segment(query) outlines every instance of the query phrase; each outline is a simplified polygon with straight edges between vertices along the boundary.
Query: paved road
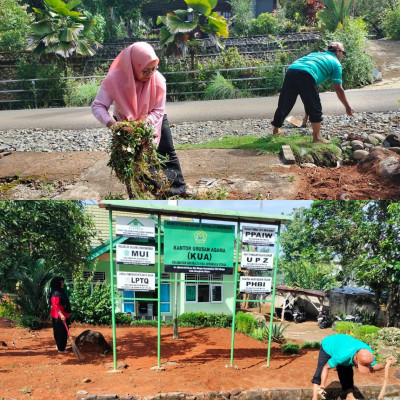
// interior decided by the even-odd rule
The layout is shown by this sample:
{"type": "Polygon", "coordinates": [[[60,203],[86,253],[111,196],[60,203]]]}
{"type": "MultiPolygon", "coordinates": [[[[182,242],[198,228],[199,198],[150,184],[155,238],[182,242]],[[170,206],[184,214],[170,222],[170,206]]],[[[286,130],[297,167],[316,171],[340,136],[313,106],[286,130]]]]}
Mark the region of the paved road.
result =
{"type": "MultiPolygon", "coordinates": [[[[200,101],[167,103],[167,112],[170,123],[179,123],[189,121],[228,120],[250,118],[260,119],[265,118],[272,118],[274,112],[277,105],[277,96],[269,97],[228,100],[200,101]]],[[[80,107],[78,108],[60,108],[0,111],[0,130],[36,128],[47,129],[80,129],[101,127],[101,125],[92,115],[89,107],[80,107]]],[[[345,91],[349,102],[356,112],[364,112],[395,111],[399,110],[400,89],[364,90],[351,90],[345,91]]],[[[321,93],[321,99],[324,113],[328,115],[344,114],[344,109],[334,92],[321,93]]],[[[296,116],[302,114],[303,107],[299,98],[293,111],[296,116]]]]}

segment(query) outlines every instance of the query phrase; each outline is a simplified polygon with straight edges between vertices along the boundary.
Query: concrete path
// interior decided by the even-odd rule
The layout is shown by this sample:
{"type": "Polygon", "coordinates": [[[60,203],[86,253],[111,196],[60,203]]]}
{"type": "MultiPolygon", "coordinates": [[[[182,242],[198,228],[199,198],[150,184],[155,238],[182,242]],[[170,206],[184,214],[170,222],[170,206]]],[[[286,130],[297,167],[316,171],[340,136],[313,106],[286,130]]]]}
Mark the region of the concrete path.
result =
{"type": "MultiPolygon", "coordinates": [[[[178,123],[190,121],[231,120],[249,118],[272,118],[277,105],[278,96],[269,97],[251,98],[228,100],[199,101],[167,103],[167,112],[170,123],[178,123]]],[[[59,108],[0,111],[0,130],[36,128],[47,129],[81,129],[101,127],[100,123],[94,118],[89,107],[80,107],[78,108],[59,108]]],[[[364,112],[395,111],[399,109],[400,89],[366,90],[347,90],[346,94],[349,102],[356,112],[364,112]]],[[[320,94],[324,113],[328,115],[344,114],[344,108],[333,91],[320,94]]],[[[302,115],[303,107],[299,98],[293,111],[294,115],[302,115]]]]}

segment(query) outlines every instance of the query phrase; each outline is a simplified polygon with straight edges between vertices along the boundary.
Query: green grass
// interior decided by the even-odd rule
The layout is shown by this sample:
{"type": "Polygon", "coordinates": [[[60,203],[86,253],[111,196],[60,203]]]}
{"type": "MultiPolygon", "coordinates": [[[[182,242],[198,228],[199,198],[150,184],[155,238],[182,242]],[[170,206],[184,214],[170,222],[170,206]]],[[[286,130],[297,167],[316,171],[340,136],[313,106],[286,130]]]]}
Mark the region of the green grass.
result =
{"type": "Polygon", "coordinates": [[[260,153],[273,154],[277,154],[281,151],[282,145],[290,145],[296,158],[296,162],[307,162],[307,155],[311,156],[316,164],[320,166],[336,166],[336,162],[341,156],[341,150],[333,143],[326,144],[318,143],[312,143],[312,135],[303,136],[295,133],[289,136],[269,136],[265,138],[261,138],[250,135],[241,137],[233,136],[225,136],[220,139],[198,144],[189,144],[176,146],[177,149],[187,150],[192,149],[250,149],[259,151],[260,153]]]}

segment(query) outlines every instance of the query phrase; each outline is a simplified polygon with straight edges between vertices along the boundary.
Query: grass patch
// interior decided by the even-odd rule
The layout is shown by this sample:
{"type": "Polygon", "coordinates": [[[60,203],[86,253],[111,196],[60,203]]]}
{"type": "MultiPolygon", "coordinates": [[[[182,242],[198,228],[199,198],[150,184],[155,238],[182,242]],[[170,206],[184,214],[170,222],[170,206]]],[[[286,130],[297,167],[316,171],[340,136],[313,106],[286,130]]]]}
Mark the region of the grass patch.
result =
{"type": "Polygon", "coordinates": [[[322,143],[313,143],[311,135],[304,136],[296,133],[289,136],[270,136],[265,138],[261,138],[250,135],[238,137],[236,136],[225,136],[220,139],[198,144],[188,144],[176,146],[176,148],[185,150],[192,149],[250,149],[259,151],[260,153],[271,154],[279,154],[283,145],[290,145],[296,158],[296,163],[312,162],[319,166],[336,166],[337,161],[341,159],[341,150],[333,143],[324,144],[322,143]]]}

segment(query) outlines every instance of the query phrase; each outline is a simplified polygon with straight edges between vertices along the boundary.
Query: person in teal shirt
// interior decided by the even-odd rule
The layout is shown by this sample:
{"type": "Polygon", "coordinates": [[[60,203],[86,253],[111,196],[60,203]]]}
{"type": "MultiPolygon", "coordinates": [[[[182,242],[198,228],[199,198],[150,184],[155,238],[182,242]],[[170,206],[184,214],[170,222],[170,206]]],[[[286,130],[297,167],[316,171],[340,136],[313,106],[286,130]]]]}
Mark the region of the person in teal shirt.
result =
{"type": "Polygon", "coordinates": [[[346,400],[355,400],[354,391],[353,366],[357,367],[360,373],[372,373],[384,369],[387,363],[391,364],[396,361],[395,357],[388,357],[384,363],[376,364],[372,349],[365,343],[348,335],[342,334],[328,336],[322,340],[318,361],[317,369],[311,381],[314,385],[313,390],[313,400],[318,400],[318,393],[324,399],[325,390],[329,369],[336,368],[338,373],[339,380],[342,386],[342,390],[347,394],[346,400]]]}
{"type": "Polygon", "coordinates": [[[329,141],[322,138],[320,133],[322,118],[322,108],[317,86],[322,83],[331,78],[333,82],[336,95],[345,107],[347,115],[353,115],[354,111],[350,106],[347,100],[342,84],[342,73],[341,60],[346,53],[343,44],[339,42],[332,42],[328,47],[328,51],[324,52],[313,52],[297,60],[290,65],[286,73],[282,89],[279,97],[278,104],[272,123],[274,135],[278,135],[286,117],[287,117],[294,106],[299,94],[304,105],[306,116],[302,122],[305,127],[308,117],[311,123],[313,131],[313,141],[325,143],[329,141]]]}

